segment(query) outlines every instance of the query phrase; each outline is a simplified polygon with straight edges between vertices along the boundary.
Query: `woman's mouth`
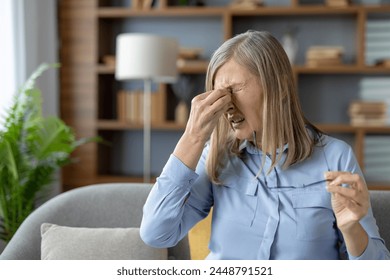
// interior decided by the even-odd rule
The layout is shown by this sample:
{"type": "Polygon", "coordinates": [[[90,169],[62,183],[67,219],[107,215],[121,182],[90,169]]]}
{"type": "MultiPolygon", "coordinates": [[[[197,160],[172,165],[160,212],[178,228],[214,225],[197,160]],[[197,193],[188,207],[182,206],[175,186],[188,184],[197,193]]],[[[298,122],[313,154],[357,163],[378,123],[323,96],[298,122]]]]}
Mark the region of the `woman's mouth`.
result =
{"type": "Polygon", "coordinates": [[[228,118],[231,124],[234,129],[239,127],[245,120],[245,119],[246,118],[242,117],[234,116],[236,117],[230,116],[228,118]]]}

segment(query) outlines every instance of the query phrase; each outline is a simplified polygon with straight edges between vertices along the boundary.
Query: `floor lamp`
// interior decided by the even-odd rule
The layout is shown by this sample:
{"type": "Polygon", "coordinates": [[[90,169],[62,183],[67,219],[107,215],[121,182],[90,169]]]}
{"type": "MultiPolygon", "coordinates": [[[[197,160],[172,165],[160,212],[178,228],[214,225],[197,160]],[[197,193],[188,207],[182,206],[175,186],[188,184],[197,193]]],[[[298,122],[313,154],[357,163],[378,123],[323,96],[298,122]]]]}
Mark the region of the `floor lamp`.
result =
{"type": "Polygon", "coordinates": [[[177,76],[177,69],[176,64],[178,53],[178,45],[177,41],[173,39],[150,34],[132,33],[125,33],[117,36],[116,45],[116,63],[115,78],[122,81],[139,80],[144,80],[143,114],[144,118],[143,122],[144,126],[144,156],[144,182],[150,182],[151,178],[151,154],[151,90],[153,82],[162,83],[175,83],[177,76]]]}

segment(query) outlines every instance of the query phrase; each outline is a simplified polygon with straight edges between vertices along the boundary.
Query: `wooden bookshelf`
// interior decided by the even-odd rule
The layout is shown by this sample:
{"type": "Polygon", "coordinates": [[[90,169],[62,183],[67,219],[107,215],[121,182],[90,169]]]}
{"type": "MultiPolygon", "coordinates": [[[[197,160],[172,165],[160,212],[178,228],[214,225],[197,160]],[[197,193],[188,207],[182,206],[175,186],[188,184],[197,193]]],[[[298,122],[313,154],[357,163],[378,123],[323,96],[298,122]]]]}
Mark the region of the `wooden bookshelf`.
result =
{"type": "MultiPolygon", "coordinates": [[[[113,7],[110,0],[68,0],[59,2],[59,14],[61,78],[60,84],[61,90],[61,115],[65,122],[73,127],[78,137],[92,136],[100,134],[114,138],[123,134],[142,130],[142,124],[134,124],[122,122],[117,119],[115,111],[115,95],[119,87],[114,78],[115,68],[101,63],[101,55],[112,55],[115,36],[122,26],[121,22],[132,21],[153,21],[157,19],[163,21],[177,19],[183,22],[190,20],[203,21],[208,18],[221,24],[221,39],[226,40],[240,30],[239,24],[248,20],[254,23],[259,20],[263,22],[274,19],[289,21],[298,19],[315,18],[330,20],[346,18],[353,22],[354,41],[353,46],[356,50],[353,54],[353,59],[345,64],[333,66],[309,67],[301,62],[293,66],[298,85],[303,84],[302,78],[327,76],[382,75],[390,76],[390,68],[365,65],[365,24],[372,15],[390,15],[390,5],[370,6],[354,5],[338,8],[321,5],[302,5],[299,0],[291,0],[291,6],[275,7],[260,7],[253,9],[234,9],[228,6],[202,7],[180,7],[170,6],[167,0],[159,0],[159,6],[144,10],[133,9],[127,4],[113,7]]],[[[78,162],[63,169],[63,191],[91,183],[131,181],[138,182],[143,180],[139,177],[111,172],[109,167],[102,172],[98,167],[104,164],[110,165],[108,151],[101,151],[99,144],[89,144],[74,152],[78,162]]],[[[369,134],[390,134],[390,127],[355,127],[340,121],[340,123],[318,123],[319,128],[330,134],[346,134],[354,137],[354,149],[360,165],[364,166],[364,139],[369,134]]],[[[179,133],[184,130],[184,126],[163,118],[160,122],[152,124],[152,130],[169,133],[179,133]]],[[[207,59],[201,63],[179,67],[180,74],[196,75],[205,74],[207,69],[207,59]]],[[[377,183],[368,183],[371,189],[390,189],[390,182],[381,182],[377,183]]],[[[166,101],[163,106],[168,106],[171,97],[165,87],[166,101]]],[[[179,39],[183,34],[176,34],[179,39]]],[[[155,32],[160,29],[156,25],[155,32]]],[[[171,108],[163,108],[168,112],[171,108]]],[[[122,1],[115,1],[116,5],[122,1]]],[[[330,35],[324,32],[324,36],[330,35]]]]}

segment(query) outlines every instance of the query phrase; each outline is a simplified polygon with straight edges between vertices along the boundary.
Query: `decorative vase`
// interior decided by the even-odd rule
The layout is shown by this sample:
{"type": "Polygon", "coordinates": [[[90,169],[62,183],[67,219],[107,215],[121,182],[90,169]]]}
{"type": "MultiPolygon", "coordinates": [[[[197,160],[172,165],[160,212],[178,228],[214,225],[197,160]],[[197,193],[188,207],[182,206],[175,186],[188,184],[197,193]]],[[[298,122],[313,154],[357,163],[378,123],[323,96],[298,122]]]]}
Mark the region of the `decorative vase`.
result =
{"type": "Polygon", "coordinates": [[[186,124],[189,116],[189,110],[187,105],[186,102],[182,101],[180,101],[175,110],[175,122],[179,124],[186,124]]]}
{"type": "Polygon", "coordinates": [[[298,42],[295,36],[294,37],[295,34],[291,32],[287,32],[283,37],[282,40],[282,44],[285,51],[289,59],[291,65],[293,65],[295,63],[296,57],[298,50],[298,42]]]}

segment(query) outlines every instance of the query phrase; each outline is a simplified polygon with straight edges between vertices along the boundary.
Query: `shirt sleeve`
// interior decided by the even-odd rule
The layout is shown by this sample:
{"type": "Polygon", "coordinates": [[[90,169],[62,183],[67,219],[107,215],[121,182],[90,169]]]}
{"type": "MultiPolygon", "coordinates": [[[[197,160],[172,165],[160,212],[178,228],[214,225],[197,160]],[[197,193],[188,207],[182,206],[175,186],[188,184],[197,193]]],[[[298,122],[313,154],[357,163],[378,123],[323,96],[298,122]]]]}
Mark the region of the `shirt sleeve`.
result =
{"type": "MultiPolygon", "coordinates": [[[[370,207],[367,214],[364,218],[360,220],[360,223],[366,232],[367,232],[369,241],[367,247],[363,253],[359,256],[353,256],[349,253],[344,244],[342,244],[342,248],[346,251],[349,259],[354,260],[377,260],[390,259],[390,254],[384,243],[383,239],[380,237],[379,230],[374,217],[371,207],[370,207]]],[[[341,154],[344,159],[340,161],[345,163],[345,166],[341,166],[340,170],[344,170],[359,174],[364,180],[364,176],[360,168],[356,158],[351,147],[346,146],[344,151],[346,151],[341,154]]]]}
{"type": "Polygon", "coordinates": [[[173,155],[171,155],[162,172],[158,178],[149,195],[143,209],[143,218],[141,223],[140,232],[141,237],[146,244],[154,247],[165,248],[175,246],[188,232],[195,224],[207,216],[213,203],[211,184],[204,170],[205,162],[206,152],[204,151],[197,167],[196,172],[189,168],[173,155]]]}
{"type": "Polygon", "coordinates": [[[368,242],[367,248],[365,250],[360,256],[356,257],[349,255],[349,259],[352,260],[390,260],[390,256],[389,252],[385,247],[384,243],[382,239],[380,239],[369,237],[368,242]]]}

